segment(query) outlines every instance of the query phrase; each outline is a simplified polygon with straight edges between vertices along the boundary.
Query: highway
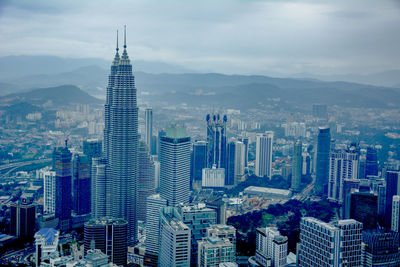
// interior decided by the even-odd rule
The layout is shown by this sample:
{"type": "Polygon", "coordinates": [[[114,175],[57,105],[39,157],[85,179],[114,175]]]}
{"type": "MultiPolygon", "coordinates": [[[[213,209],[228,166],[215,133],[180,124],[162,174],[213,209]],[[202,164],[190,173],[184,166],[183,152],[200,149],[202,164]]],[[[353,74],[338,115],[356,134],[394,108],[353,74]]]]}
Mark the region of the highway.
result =
{"type": "Polygon", "coordinates": [[[46,159],[41,159],[37,160],[25,161],[13,163],[2,165],[0,165],[0,172],[6,171],[7,170],[0,178],[7,176],[10,173],[21,167],[33,164],[48,162],[49,162],[52,160],[48,158],[46,159]]]}

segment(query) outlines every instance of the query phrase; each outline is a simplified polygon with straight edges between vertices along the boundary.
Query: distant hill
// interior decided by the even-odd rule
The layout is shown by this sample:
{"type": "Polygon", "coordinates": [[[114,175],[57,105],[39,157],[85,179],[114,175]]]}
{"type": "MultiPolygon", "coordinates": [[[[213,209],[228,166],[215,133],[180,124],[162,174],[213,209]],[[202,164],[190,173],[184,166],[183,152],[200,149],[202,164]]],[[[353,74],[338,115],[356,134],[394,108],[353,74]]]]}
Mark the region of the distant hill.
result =
{"type": "Polygon", "coordinates": [[[63,106],[71,104],[100,104],[105,102],[101,100],[94,97],[83,91],[77,87],[72,85],[62,85],[62,86],[34,89],[30,91],[26,92],[10,94],[0,98],[0,102],[7,103],[12,103],[25,102],[34,105],[41,105],[45,104],[57,106],[63,106]]]}

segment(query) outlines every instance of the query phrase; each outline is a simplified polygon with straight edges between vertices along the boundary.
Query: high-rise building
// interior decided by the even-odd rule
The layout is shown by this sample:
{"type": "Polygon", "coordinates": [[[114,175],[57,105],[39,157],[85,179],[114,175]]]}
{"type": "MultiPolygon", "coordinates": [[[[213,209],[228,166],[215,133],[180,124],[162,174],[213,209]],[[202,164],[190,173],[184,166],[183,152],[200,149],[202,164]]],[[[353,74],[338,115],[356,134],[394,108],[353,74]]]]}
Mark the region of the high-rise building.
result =
{"type": "Polygon", "coordinates": [[[56,175],[55,171],[47,171],[43,173],[44,189],[44,213],[49,214],[54,214],[55,212],[55,202],[56,194],[55,196],[56,186],[56,175]]]}
{"type": "Polygon", "coordinates": [[[59,227],[61,231],[70,229],[71,219],[72,201],[71,178],[72,178],[71,171],[71,162],[72,154],[66,146],[64,147],[60,147],[56,149],[55,156],[56,183],[56,190],[55,213],[55,218],[59,218],[59,227]]]}
{"type": "Polygon", "coordinates": [[[106,159],[102,157],[97,158],[92,158],[91,173],[91,212],[93,218],[97,218],[106,216],[107,212],[107,202],[109,205],[109,201],[107,201],[110,197],[107,193],[106,167],[106,159]]]}
{"type": "MultiPolygon", "coordinates": [[[[159,253],[160,227],[160,213],[161,209],[167,206],[167,202],[165,199],[161,198],[159,194],[155,194],[150,196],[146,198],[146,238],[145,242],[146,248],[146,254],[153,254],[153,257],[149,256],[148,255],[149,261],[154,263],[151,265],[157,265],[157,257],[159,253]]],[[[151,264],[147,264],[148,267],[151,264]]]]}
{"type": "Polygon", "coordinates": [[[157,140],[157,145],[156,149],[158,157],[160,157],[160,153],[161,139],[163,137],[167,134],[166,133],[164,130],[160,130],[158,133],[157,140]]]}
{"type": "Polygon", "coordinates": [[[235,173],[236,153],[236,145],[234,141],[230,141],[227,146],[227,162],[225,178],[225,185],[228,186],[233,186],[235,183],[235,173]]]}
{"type": "Polygon", "coordinates": [[[337,151],[330,153],[329,174],[328,195],[328,199],[339,203],[343,203],[344,193],[343,187],[345,179],[358,179],[359,154],[357,152],[347,151],[337,151]]]}
{"type": "Polygon", "coordinates": [[[366,156],[366,163],[365,176],[374,175],[374,176],[378,175],[378,158],[376,149],[372,147],[368,147],[367,149],[366,156]]]}
{"type": "Polygon", "coordinates": [[[262,177],[267,176],[270,180],[272,176],[272,164],[273,144],[273,140],[274,134],[272,131],[268,131],[263,134],[264,135],[259,135],[257,136],[256,147],[256,158],[255,175],[259,177],[262,177]]]}
{"type": "Polygon", "coordinates": [[[36,211],[36,206],[30,201],[23,197],[18,201],[10,204],[10,234],[18,237],[27,238],[32,238],[35,233],[36,211]]]}
{"type": "Polygon", "coordinates": [[[206,236],[206,229],[212,225],[217,223],[216,212],[215,210],[206,207],[205,203],[200,203],[193,205],[180,205],[176,208],[181,217],[183,223],[187,225],[191,230],[191,260],[192,264],[196,264],[198,256],[198,246],[197,242],[201,240],[206,236]]]}
{"type": "Polygon", "coordinates": [[[99,249],[110,257],[110,259],[114,264],[126,266],[127,264],[127,226],[128,224],[126,220],[110,218],[111,217],[102,217],[104,218],[93,219],[89,221],[84,224],[84,248],[86,252],[94,247],[95,249],[99,249]]]}
{"type": "Polygon", "coordinates": [[[152,146],[153,126],[153,110],[150,108],[146,108],[145,111],[145,142],[149,149],[149,151],[151,150],[152,146]]]}
{"type": "Polygon", "coordinates": [[[249,138],[247,137],[241,137],[243,138],[239,138],[239,142],[240,141],[244,144],[245,148],[245,158],[244,163],[246,168],[248,165],[248,158],[249,142],[249,138]]]}
{"type": "Polygon", "coordinates": [[[227,153],[226,148],[227,144],[226,133],[227,117],[226,115],[222,116],[219,114],[207,114],[206,118],[207,124],[207,167],[210,168],[215,164],[217,168],[226,168],[227,157],[227,153]]]}
{"type": "Polygon", "coordinates": [[[221,263],[232,262],[235,260],[235,254],[234,245],[226,238],[221,239],[217,237],[206,237],[199,241],[198,242],[198,253],[197,266],[220,266],[221,263]]]}
{"type": "Polygon", "coordinates": [[[180,203],[189,203],[190,183],[190,137],[188,137],[184,128],[175,126],[172,126],[166,129],[166,136],[161,137],[160,152],[160,196],[167,200],[169,206],[174,206],[180,203]]]}
{"type": "Polygon", "coordinates": [[[328,266],[336,267],[345,266],[361,266],[361,255],[362,223],[356,221],[352,219],[346,220],[341,220],[334,223],[326,223],[311,217],[302,217],[300,224],[300,242],[298,248],[298,267],[309,266],[313,266],[317,267],[328,266]]]}
{"type": "Polygon", "coordinates": [[[317,149],[316,166],[316,176],[315,189],[318,194],[323,195],[327,195],[327,190],[329,175],[329,160],[330,148],[331,142],[330,129],[326,127],[320,127],[319,129],[317,149]]]}
{"type": "Polygon", "coordinates": [[[204,168],[202,171],[202,188],[224,188],[225,184],[225,169],[219,168],[217,169],[214,164],[213,168],[204,168]]]}
{"type": "Polygon", "coordinates": [[[83,141],[83,154],[87,156],[90,164],[92,163],[92,158],[95,158],[102,157],[103,153],[102,144],[102,140],[96,139],[89,139],[83,141]]]}
{"type": "Polygon", "coordinates": [[[193,145],[192,156],[191,169],[192,167],[191,174],[192,174],[191,181],[200,183],[202,179],[202,169],[207,167],[207,142],[203,141],[196,141],[193,145]]]}
{"type": "Polygon", "coordinates": [[[297,193],[300,189],[301,181],[303,160],[302,159],[302,142],[298,139],[294,145],[294,150],[293,157],[292,170],[291,189],[297,193]]]}
{"type": "Polygon", "coordinates": [[[76,215],[80,215],[87,214],[91,212],[91,188],[90,169],[90,165],[88,157],[84,155],[75,154],[73,158],[73,209],[76,215]]]}
{"type": "Polygon", "coordinates": [[[142,140],[139,143],[139,165],[140,167],[138,172],[139,176],[138,190],[137,209],[137,220],[146,220],[146,198],[151,195],[155,194],[155,168],[154,163],[149,153],[149,150],[146,144],[142,140]]]}
{"type": "Polygon", "coordinates": [[[191,258],[190,247],[191,249],[191,230],[186,224],[182,222],[182,219],[180,215],[174,207],[166,207],[161,210],[160,215],[160,237],[159,260],[159,266],[169,266],[173,267],[184,266],[190,266],[191,258]]]}
{"type": "Polygon", "coordinates": [[[59,231],[56,230],[52,228],[42,228],[34,235],[35,241],[35,249],[36,247],[35,254],[35,266],[41,266],[41,264],[42,260],[47,258],[50,254],[56,253],[58,249],[59,237],[59,231]]]}
{"type": "Polygon", "coordinates": [[[400,195],[400,171],[387,171],[386,174],[386,197],[385,212],[385,216],[384,223],[387,228],[391,228],[392,216],[392,212],[393,196],[398,195],[400,195]]]}
{"type": "Polygon", "coordinates": [[[245,162],[245,154],[246,148],[244,143],[240,141],[235,141],[235,159],[234,170],[235,176],[234,181],[235,179],[235,184],[239,184],[244,174],[245,162]]]}
{"type": "Polygon", "coordinates": [[[271,260],[271,266],[277,267],[281,267],[286,266],[287,262],[287,249],[288,241],[287,237],[280,235],[279,231],[275,228],[271,227],[266,227],[264,228],[257,228],[256,237],[256,252],[255,261],[262,265],[260,266],[268,266],[264,264],[270,260],[271,260]]]}
{"type": "Polygon", "coordinates": [[[361,192],[358,190],[354,190],[351,194],[350,218],[363,223],[363,229],[376,229],[378,221],[377,222],[378,216],[378,199],[377,195],[372,192],[361,192]]]}
{"type": "Polygon", "coordinates": [[[138,130],[138,115],[137,96],[134,77],[132,74],[132,66],[126,48],[126,30],[124,36],[124,49],[121,57],[119,56],[118,39],[117,42],[116,54],[112,64],[108,82],[105,109],[104,148],[107,163],[106,167],[107,187],[109,194],[107,215],[117,218],[122,218],[128,221],[128,243],[134,243],[137,239],[137,195],[138,173],[138,143],[139,139],[138,130]]]}
{"type": "Polygon", "coordinates": [[[236,250],[236,228],[230,225],[220,224],[214,224],[207,228],[207,237],[216,237],[222,239],[228,239],[233,245],[235,252],[236,250]]]}
{"type": "Polygon", "coordinates": [[[399,234],[398,232],[379,230],[364,230],[362,234],[362,241],[363,245],[362,254],[362,266],[371,267],[385,266],[386,267],[393,267],[400,266],[399,234]]]}
{"type": "Polygon", "coordinates": [[[395,195],[392,199],[392,213],[391,226],[391,230],[396,232],[400,232],[400,222],[399,224],[400,216],[400,197],[399,195],[395,195]]]}

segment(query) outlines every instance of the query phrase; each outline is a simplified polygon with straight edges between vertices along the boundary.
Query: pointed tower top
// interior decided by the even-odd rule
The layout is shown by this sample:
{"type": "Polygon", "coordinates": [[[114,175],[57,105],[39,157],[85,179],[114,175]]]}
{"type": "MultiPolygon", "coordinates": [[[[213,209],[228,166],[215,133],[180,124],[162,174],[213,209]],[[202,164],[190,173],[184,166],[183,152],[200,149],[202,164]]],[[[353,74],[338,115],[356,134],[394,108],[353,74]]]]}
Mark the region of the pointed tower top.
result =
{"type": "Polygon", "coordinates": [[[118,31],[117,29],[117,33],[116,46],[116,51],[118,52],[119,51],[119,47],[118,36],[118,31]]]}
{"type": "Polygon", "coordinates": [[[126,25],[124,25],[124,49],[126,49],[126,25]]]}

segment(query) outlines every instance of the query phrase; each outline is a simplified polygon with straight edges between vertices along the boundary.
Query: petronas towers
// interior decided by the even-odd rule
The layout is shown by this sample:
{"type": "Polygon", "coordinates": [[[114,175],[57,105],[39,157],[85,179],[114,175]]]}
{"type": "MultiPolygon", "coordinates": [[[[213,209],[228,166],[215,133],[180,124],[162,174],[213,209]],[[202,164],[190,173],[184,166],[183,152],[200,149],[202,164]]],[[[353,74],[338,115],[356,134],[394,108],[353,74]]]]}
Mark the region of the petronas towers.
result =
{"type": "Polygon", "coordinates": [[[126,48],[126,31],[125,29],[123,51],[121,56],[119,55],[118,40],[117,36],[117,43],[116,54],[112,64],[108,82],[105,111],[104,148],[106,163],[106,193],[105,202],[106,210],[105,215],[117,218],[123,218],[128,221],[128,242],[133,244],[137,239],[137,208],[138,154],[139,139],[138,130],[138,115],[137,96],[132,68],[126,48]]]}

